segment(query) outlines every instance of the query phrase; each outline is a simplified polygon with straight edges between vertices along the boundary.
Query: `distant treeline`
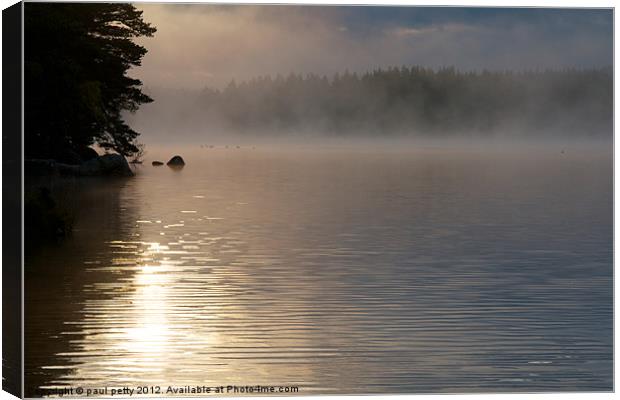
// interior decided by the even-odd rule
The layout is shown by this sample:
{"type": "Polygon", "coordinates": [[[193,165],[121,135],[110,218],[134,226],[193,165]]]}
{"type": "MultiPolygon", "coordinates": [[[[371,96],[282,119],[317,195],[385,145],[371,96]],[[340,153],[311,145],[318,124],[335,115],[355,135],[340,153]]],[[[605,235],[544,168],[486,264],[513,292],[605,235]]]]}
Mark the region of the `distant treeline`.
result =
{"type": "Polygon", "coordinates": [[[436,70],[418,67],[381,69],[362,74],[345,72],[331,77],[312,75],[267,76],[240,83],[232,82],[223,90],[204,89],[199,101],[199,108],[204,112],[203,117],[217,122],[222,128],[244,133],[257,132],[312,132],[334,134],[367,134],[371,135],[479,133],[494,132],[504,129],[518,129],[525,133],[570,132],[589,135],[611,132],[613,113],[612,68],[581,70],[572,69],[516,72],[460,72],[451,67],[436,70]]]}

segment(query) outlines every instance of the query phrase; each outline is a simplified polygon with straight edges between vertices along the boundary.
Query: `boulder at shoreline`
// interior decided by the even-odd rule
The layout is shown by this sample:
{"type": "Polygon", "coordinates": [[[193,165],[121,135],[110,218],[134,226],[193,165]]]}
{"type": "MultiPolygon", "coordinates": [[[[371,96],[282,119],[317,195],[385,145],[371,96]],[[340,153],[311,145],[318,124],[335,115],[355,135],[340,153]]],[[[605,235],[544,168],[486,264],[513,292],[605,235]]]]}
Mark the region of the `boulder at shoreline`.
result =
{"type": "Polygon", "coordinates": [[[170,159],[167,163],[168,166],[184,166],[185,164],[185,163],[182,157],[178,155],[176,155],[170,159]]]}
{"type": "Polygon", "coordinates": [[[83,163],[79,166],[80,174],[86,176],[96,176],[100,175],[119,176],[134,176],[125,157],[119,154],[105,154],[105,155],[97,157],[83,163]]]}

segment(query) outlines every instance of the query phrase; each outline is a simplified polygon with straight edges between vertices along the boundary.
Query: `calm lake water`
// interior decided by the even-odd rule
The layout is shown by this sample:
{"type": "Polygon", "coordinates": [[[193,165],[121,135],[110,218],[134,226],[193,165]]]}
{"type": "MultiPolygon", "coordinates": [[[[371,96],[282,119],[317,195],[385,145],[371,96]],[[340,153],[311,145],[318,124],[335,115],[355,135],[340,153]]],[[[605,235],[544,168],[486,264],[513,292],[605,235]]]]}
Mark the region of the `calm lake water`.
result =
{"type": "Polygon", "coordinates": [[[546,146],[510,152],[499,146],[489,150],[428,148],[410,149],[290,149],[286,151],[231,146],[180,152],[188,163],[182,170],[150,166],[151,159],[167,160],[176,150],[152,153],[134,178],[56,182],[56,187],[71,187],[66,204],[78,210],[74,235],[60,244],[42,248],[26,260],[25,326],[26,396],[39,396],[39,389],[118,386],[249,385],[298,386],[300,394],[550,391],[612,391],[613,202],[611,149],[546,146]]]}

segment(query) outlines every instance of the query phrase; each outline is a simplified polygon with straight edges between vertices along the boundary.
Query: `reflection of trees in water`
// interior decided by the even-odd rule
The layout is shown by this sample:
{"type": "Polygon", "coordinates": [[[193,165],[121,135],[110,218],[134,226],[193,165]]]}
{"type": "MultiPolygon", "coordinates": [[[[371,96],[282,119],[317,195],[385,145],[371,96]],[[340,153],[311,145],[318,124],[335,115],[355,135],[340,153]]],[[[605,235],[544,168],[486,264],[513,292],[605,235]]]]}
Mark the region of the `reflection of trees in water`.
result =
{"type": "Polygon", "coordinates": [[[29,248],[25,262],[25,396],[40,396],[36,389],[42,386],[57,384],[70,370],[63,368],[48,368],[54,366],[75,365],[71,355],[85,335],[84,327],[79,328],[84,314],[84,304],[93,296],[99,297],[107,295],[89,290],[94,283],[104,283],[116,281],[120,275],[107,272],[97,272],[95,267],[109,265],[113,255],[110,251],[109,242],[115,240],[131,240],[132,228],[126,224],[136,220],[128,215],[134,214],[137,206],[123,201],[122,193],[131,185],[131,180],[94,179],[50,180],[47,185],[55,197],[67,200],[62,204],[69,209],[75,217],[75,226],[72,234],[56,243],[50,242],[29,248]]]}
{"type": "Polygon", "coordinates": [[[48,177],[36,177],[28,176],[25,181],[24,200],[24,219],[25,251],[26,257],[38,251],[42,244],[61,241],[72,233],[73,226],[78,208],[78,203],[76,193],[79,193],[79,180],[68,178],[62,178],[56,179],[48,177]]]}
{"type": "Polygon", "coordinates": [[[21,354],[22,343],[21,316],[22,281],[21,272],[22,257],[21,252],[21,193],[19,179],[19,170],[15,171],[15,161],[11,165],[6,162],[8,150],[5,154],[3,165],[5,171],[3,185],[3,229],[4,233],[2,259],[2,277],[3,281],[2,288],[3,292],[2,301],[3,320],[2,325],[2,389],[17,396],[21,396],[21,385],[22,381],[21,372],[22,367],[21,354]],[[10,169],[18,173],[6,173],[10,169]]]}

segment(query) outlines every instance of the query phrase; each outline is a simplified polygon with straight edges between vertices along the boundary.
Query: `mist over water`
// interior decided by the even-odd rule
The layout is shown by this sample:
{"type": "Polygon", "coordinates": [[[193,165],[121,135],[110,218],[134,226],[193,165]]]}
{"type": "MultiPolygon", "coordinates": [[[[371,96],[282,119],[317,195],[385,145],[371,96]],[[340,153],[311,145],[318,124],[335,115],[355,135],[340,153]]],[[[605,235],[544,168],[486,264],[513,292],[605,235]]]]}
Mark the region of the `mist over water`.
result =
{"type": "Polygon", "coordinates": [[[544,139],[574,140],[580,138],[606,138],[612,130],[613,102],[611,69],[483,72],[465,72],[449,68],[434,70],[413,66],[370,71],[359,75],[347,72],[329,78],[313,74],[304,76],[297,74],[272,78],[268,75],[237,83],[233,81],[223,89],[217,90],[208,87],[189,89],[144,88],[156,101],[143,106],[137,113],[125,115],[128,122],[146,134],[142,140],[151,140],[155,143],[202,143],[206,141],[261,141],[274,139],[284,141],[360,139],[364,141],[377,140],[446,140],[497,139],[518,141],[544,139]]]}
{"type": "MultiPolygon", "coordinates": [[[[144,92],[155,100],[122,117],[147,150],[142,164],[130,165],[136,175],[126,179],[49,177],[50,193],[62,192],[76,219],[72,236],[27,252],[25,274],[25,396],[44,396],[66,387],[161,387],[153,396],[164,396],[168,386],[297,386],[300,394],[380,394],[613,391],[613,23],[612,9],[247,6],[140,4],[145,20],[157,27],[156,36],[135,38],[149,51],[128,75],[142,81],[144,92]],[[176,154],[185,158],[185,167],[152,166],[153,160],[165,163],[176,154]]],[[[76,93],[95,94],[104,86],[85,82],[76,93]]]]}

